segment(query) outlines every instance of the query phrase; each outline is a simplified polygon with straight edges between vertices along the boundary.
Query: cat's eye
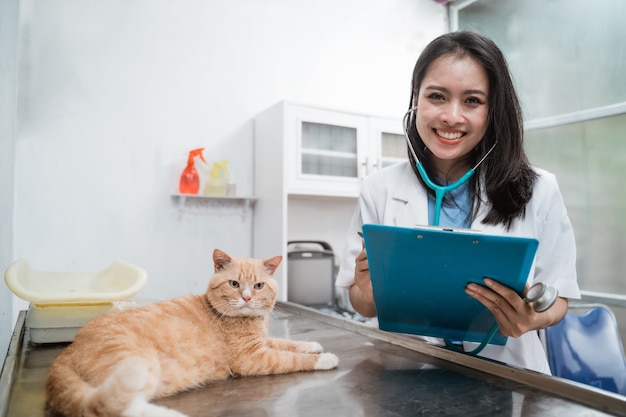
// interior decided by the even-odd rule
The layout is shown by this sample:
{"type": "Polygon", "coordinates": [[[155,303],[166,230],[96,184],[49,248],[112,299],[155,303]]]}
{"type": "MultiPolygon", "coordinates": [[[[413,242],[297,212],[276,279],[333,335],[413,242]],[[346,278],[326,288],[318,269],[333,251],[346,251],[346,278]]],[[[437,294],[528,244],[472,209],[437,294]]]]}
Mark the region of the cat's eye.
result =
{"type": "Polygon", "coordinates": [[[232,288],[239,288],[240,285],[238,281],[232,280],[231,281],[230,279],[229,284],[232,288]]]}
{"type": "Polygon", "coordinates": [[[258,282],[260,283],[255,283],[254,288],[256,290],[260,290],[264,287],[264,283],[262,282],[258,282]]]}

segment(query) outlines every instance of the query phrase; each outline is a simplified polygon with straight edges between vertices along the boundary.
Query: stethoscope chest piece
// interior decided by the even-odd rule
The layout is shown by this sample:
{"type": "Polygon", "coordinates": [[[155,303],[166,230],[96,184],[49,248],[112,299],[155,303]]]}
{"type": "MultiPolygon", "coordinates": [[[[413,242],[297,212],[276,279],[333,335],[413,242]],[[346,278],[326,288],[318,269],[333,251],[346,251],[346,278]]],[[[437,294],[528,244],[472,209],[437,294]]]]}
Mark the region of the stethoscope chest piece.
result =
{"type": "Polygon", "coordinates": [[[539,282],[530,287],[526,295],[525,302],[533,302],[533,309],[537,312],[542,312],[548,310],[555,303],[558,296],[558,291],[555,287],[548,286],[543,283],[539,282]]]}

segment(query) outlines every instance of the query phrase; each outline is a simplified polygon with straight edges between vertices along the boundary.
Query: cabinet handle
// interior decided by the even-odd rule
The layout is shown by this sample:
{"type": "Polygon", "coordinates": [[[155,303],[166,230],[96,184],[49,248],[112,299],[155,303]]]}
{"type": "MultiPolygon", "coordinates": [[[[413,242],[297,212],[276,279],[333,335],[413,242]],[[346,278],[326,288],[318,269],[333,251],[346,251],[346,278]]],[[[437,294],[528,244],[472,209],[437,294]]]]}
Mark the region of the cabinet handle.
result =
{"type": "Polygon", "coordinates": [[[368,166],[368,157],[365,157],[363,161],[359,164],[363,167],[359,176],[362,179],[368,176],[369,173],[367,172],[369,171],[368,166]]]}

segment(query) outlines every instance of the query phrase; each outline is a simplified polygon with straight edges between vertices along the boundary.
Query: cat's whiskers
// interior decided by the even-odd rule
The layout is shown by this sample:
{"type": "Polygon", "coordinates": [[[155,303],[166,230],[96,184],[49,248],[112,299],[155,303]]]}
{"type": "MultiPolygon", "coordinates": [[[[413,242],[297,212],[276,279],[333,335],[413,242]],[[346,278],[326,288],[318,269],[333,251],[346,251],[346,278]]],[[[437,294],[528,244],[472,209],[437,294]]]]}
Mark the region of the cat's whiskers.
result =
{"type": "Polygon", "coordinates": [[[275,304],[272,309],[269,313],[270,314],[272,318],[274,318],[279,317],[275,314],[278,313],[282,313],[285,311],[286,311],[281,305],[275,304]]]}

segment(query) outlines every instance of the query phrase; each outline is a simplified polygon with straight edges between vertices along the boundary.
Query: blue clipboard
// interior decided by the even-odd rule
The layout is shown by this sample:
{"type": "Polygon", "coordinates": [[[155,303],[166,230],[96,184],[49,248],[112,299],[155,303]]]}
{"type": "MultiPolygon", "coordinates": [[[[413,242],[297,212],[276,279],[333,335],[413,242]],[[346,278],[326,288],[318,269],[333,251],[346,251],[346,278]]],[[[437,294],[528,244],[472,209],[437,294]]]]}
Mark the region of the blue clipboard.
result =
{"type": "MultiPolygon", "coordinates": [[[[495,323],[492,313],[479,302],[465,293],[465,288],[470,281],[484,286],[483,277],[488,277],[512,288],[522,296],[538,245],[538,240],[529,238],[490,235],[470,230],[457,230],[431,227],[421,228],[408,228],[370,224],[364,224],[363,230],[379,325],[381,330],[437,337],[459,341],[481,342],[495,323]]],[[[499,345],[505,345],[507,338],[498,331],[489,343],[499,345]]]]}

